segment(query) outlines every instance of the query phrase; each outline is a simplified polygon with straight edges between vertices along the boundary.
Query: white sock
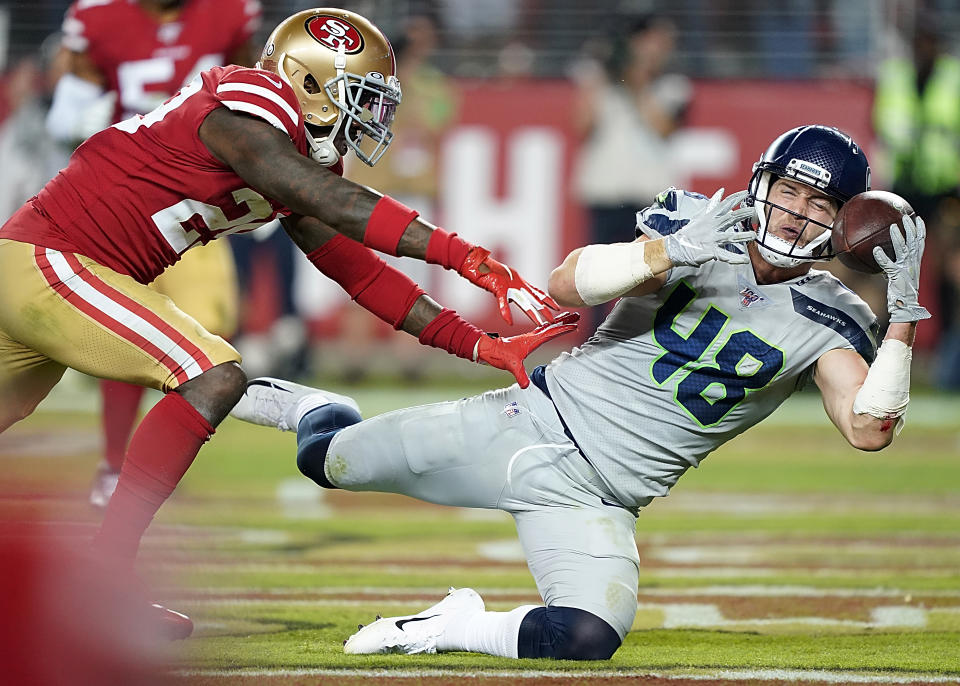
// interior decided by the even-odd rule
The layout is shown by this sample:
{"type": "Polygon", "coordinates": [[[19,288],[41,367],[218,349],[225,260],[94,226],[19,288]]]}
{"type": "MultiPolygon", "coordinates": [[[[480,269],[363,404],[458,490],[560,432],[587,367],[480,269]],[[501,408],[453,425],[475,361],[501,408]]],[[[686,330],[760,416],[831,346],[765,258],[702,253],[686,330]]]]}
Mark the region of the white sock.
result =
{"type": "Polygon", "coordinates": [[[506,612],[482,612],[458,622],[450,622],[437,642],[437,651],[466,651],[512,658],[518,658],[518,641],[519,629],[523,619],[529,611],[540,606],[532,605],[525,605],[506,612]]]}
{"type": "Polygon", "coordinates": [[[294,416],[296,422],[293,426],[292,430],[297,431],[300,423],[307,414],[318,408],[330,403],[329,399],[324,396],[316,394],[310,394],[301,398],[296,407],[294,416]]]}

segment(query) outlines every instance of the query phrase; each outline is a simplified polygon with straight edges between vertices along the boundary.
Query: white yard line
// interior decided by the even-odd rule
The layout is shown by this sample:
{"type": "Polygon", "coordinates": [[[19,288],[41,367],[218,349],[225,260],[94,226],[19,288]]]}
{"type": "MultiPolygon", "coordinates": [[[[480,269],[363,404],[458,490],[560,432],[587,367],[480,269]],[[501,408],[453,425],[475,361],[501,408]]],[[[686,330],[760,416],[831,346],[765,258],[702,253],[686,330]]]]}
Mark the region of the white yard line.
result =
{"type": "MultiPolygon", "coordinates": [[[[639,597],[658,596],[707,597],[712,596],[739,597],[860,597],[889,598],[908,601],[907,596],[950,598],[960,598],[960,590],[872,589],[832,589],[800,586],[726,585],[691,588],[657,588],[641,589],[639,597]]],[[[417,602],[419,596],[431,597],[445,591],[434,586],[426,587],[315,586],[317,587],[263,589],[255,587],[194,587],[187,589],[190,593],[198,593],[242,595],[247,594],[267,595],[281,599],[287,596],[312,594],[341,595],[361,594],[372,596],[367,600],[357,600],[358,604],[376,602],[402,604],[417,602]]],[[[483,597],[497,600],[498,596],[536,596],[535,589],[473,586],[483,597]]]]}
{"type": "MultiPolygon", "coordinates": [[[[917,568],[906,570],[899,568],[872,567],[867,570],[852,567],[840,568],[823,568],[812,564],[808,566],[786,567],[738,566],[673,567],[645,568],[642,575],[659,579],[727,579],[758,580],[788,576],[803,576],[815,578],[860,579],[864,574],[896,576],[907,574],[913,578],[951,578],[957,576],[956,568],[917,568]]],[[[231,575],[246,573],[262,573],[300,575],[318,574],[336,569],[337,564],[315,565],[307,563],[238,562],[226,560],[198,562],[193,560],[167,561],[161,565],[166,570],[188,570],[192,573],[225,573],[231,575]]],[[[368,561],[347,561],[342,563],[342,567],[348,569],[375,568],[384,575],[415,575],[424,573],[425,567],[419,564],[385,563],[372,559],[368,561]]],[[[429,567],[431,573],[445,572],[449,573],[494,574],[507,572],[502,566],[475,564],[444,563],[429,567]]]]}
{"type": "Polygon", "coordinates": [[[435,669],[412,670],[326,669],[304,669],[207,670],[183,670],[175,672],[176,676],[193,677],[257,677],[261,678],[280,677],[331,677],[340,676],[370,678],[441,678],[445,677],[468,678],[560,679],[567,680],[574,678],[620,678],[643,677],[667,680],[722,680],[741,681],[749,679],[772,681],[805,681],[813,683],[869,683],[904,684],[917,682],[930,683],[957,683],[957,678],[950,676],[938,676],[921,673],[905,673],[894,675],[844,671],[769,669],[743,670],[722,670],[714,672],[692,671],[657,672],[638,670],[586,670],[582,671],[506,670],[475,672],[435,669]]]}
{"type": "MultiPolygon", "coordinates": [[[[907,606],[884,606],[872,608],[870,612],[871,621],[863,621],[816,616],[804,616],[769,618],[746,618],[728,619],[717,605],[708,603],[639,603],[638,612],[657,612],[662,614],[662,621],[650,622],[648,618],[641,621],[644,629],[653,626],[668,629],[700,628],[746,630],[754,627],[803,626],[829,627],[851,630],[902,628],[921,629],[927,626],[929,609],[907,606]]],[[[413,601],[409,598],[387,598],[358,600],[354,599],[321,598],[315,599],[284,599],[276,596],[267,598],[231,598],[213,599],[192,598],[184,602],[195,607],[248,607],[281,605],[285,607],[334,607],[405,606],[422,607],[424,601],[413,601]]],[[[488,595],[488,602],[493,599],[488,595]]]]}

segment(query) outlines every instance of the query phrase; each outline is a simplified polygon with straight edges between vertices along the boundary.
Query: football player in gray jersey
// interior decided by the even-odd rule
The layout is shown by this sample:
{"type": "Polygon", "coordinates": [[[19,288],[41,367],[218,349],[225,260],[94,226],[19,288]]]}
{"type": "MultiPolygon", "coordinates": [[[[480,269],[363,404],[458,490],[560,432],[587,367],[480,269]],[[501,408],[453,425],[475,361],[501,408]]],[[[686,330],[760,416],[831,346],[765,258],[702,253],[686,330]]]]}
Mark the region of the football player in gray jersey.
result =
{"type": "Polygon", "coordinates": [[[917,321],[930,316],[918,301],[919,266],[924,244],[924,221],[903,217],[904,235],[893,225],[895,258],[874,252],[888,280],[889,327],[878,351],[876,318],[863,301],[827,272],[813,269],[814,261],[831,258],[830,228],[842,203],[869,188],[869,167],[861,149],[848,135],[825,126],[805,126],[783,133],[760,158],[747,191],[711,198],[671,188],[651,206],[638,213],[637,241],[575,249],[550,276],[549,293],[565,307],[620,301],[587,343],[534,370],[530,386],[516,385],[462,400],[396,411],[363,421],[352,400],[278,380],[254,379],[233,414],[249,421],[298,431],[298,465],[303,473],[326,488],[400,493],[443,505],[502,509],[513,515],[526,558],[545,604],[487,613],[480,595],[468,588],[453,590],[438,604],[416,615],[378,619],[349,638],[344,647],[348,653],[471,651],[511,657],[609,659],[629,631],[636,611],[639,560],[633,532],[639,509],[667,493],[681,475],[722,444],[762,420],[809,379],[819,387],[827,415],[850,444],[865,451],[887,447],[908,404],[911,348],[917,321]]]}

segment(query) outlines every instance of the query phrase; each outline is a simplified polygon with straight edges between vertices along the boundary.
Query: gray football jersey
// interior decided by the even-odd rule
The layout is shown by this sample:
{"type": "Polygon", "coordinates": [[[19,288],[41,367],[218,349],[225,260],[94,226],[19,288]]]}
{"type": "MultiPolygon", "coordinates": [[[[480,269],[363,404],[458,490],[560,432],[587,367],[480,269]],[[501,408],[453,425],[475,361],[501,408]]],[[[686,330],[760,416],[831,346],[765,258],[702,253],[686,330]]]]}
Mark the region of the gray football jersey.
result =
{"type": "MultiPolygon", "coordinates": [[[[774,285],[757,285],[751,265],[733,265],[713,260],[699,268],[673,268],[664,287],[651,296],[622,298],[592,338],[578,348],[555,359],[546,369],[546,380],[554,402],[584,454],[624,505],[641,506],[657,496],[664,496],[683,473],[723,443],[764,419],[807,380],[814,364],[823,353],[836,348],[853,349],[871,363],[876,351],[876,318],[865,303],[830,273],[814,269],[802,277],[774,285]]],[[[638,214],[638,230],[655,238],[680,229],[707,200],[702,196],[672,189],[658,196],[657,203],[638,214]]]]}

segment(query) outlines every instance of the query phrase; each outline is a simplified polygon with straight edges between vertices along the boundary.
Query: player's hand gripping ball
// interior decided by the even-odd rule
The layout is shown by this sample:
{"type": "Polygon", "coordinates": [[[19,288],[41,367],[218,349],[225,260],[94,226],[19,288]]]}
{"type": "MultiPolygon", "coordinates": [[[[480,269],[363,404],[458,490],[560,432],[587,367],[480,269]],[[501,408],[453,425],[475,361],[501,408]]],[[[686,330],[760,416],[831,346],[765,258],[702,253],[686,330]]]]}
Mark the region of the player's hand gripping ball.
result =
{"type": "Polygon", "coordinates": [[[857,194],[841,207],[834,221],[831,240],[840,262],[849,268],[859,272],[878,273],[882,271],[873,256],[874,247],[881,247],[891,259],[895,259],[890,232],[891,225],[896,225],[903,234],[902,219],[904,215],[915,217],[915,212],[905,199],[891,192],[876,190],[857,194]]]}

